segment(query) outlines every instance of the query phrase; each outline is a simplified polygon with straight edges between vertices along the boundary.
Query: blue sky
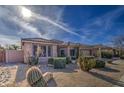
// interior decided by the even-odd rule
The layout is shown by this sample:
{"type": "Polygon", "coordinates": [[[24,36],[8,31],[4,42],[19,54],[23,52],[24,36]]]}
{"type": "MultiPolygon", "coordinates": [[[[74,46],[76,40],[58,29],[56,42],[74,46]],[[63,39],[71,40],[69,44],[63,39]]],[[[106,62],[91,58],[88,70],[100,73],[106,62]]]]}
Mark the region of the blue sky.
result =
{"type": "Polygon", "coordinates": [[[115,36],[122,35],[124,35],[124,6],[87,6],[81,5],[83,6],[0,6],[0,44],[12,44],[20,42],[21,37],[22,38],[27,38],[34,37],[50,39],[59,39],[59,40],[75,42],[87,44],[101,44],[110,45],[112,40],[115,36]],[[25,8],[29,10],[32,14],[33,15],[29,18],[25,18],[22,14],[22,8],[25,8]]]}

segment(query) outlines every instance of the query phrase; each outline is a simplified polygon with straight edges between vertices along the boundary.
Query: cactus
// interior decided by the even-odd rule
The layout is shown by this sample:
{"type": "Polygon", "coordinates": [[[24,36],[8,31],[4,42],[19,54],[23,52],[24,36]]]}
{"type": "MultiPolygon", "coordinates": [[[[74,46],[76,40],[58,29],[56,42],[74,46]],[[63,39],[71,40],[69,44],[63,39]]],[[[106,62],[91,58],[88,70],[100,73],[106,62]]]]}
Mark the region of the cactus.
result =
{"type": "Polygon", "coordinates": [[[30,86],[35,87],[46,87],[47,85],[46,81],[45,81],[39,68],[35,67],[31,67],[27,72],[26,77],[27,75],[27,80],[30,86]]]}
{"type": "Polygon", "coordinates": [[[32,66],[36,65],[40,62],[38,62],[38,57],[29,57],[29,61],[28,64],[32,66]]]}

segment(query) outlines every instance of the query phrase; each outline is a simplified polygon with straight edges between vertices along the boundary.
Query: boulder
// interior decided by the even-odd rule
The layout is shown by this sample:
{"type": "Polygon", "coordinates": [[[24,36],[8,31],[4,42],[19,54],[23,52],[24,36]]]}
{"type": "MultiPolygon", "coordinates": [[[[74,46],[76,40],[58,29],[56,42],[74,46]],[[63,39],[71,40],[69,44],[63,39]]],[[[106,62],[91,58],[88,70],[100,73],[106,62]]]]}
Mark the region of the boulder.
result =
{"type": "Polygon", "coordinates": [[[47,72],[43,74],[43,76],[46,82],[51,81],[49,80],[53,79],[53,74],[51,72],[47,72]]]}

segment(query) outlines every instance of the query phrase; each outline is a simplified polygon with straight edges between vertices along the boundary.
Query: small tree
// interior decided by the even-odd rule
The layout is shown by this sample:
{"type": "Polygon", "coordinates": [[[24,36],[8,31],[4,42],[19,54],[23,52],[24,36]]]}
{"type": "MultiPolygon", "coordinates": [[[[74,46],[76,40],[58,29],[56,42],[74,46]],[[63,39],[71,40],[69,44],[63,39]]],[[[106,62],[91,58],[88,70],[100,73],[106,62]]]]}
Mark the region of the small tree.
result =
{"type": "Polygon", "coordinates": [[[115,37],[113,41],[112,41],[114,46],[118,48],[119,48],[119,54],[122,55],[124,54],[123,51],[124,53],[124,35],[120,35],[120,36],[115,37]]]}
{"type": "Polygon", "coordinates": [[[3,48],[0,44],[0,50],[4,50],[4,46],[3,48]]]}
{"type": "Polygon", "coordinates": [[[8,45],[7,48],[8,49],[12,50],[16,50],[20,49],[20,46],[13,44],[12,45],[8,45]]]}

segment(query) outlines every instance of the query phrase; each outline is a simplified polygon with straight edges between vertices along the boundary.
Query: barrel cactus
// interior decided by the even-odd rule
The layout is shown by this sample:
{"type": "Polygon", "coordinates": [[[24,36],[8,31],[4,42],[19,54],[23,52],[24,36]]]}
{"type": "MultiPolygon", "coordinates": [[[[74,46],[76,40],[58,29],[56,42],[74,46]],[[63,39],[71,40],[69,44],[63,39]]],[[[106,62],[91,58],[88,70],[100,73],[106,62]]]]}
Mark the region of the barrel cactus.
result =
{"type": "Polygon", "coordinates": [[[27,72],[26,77],[27,75],[27,80],[30,86],[35,87],[46,87],[47,86],[47,82],[45,81],[39,68],[35,67],[31,67],[27,72]]]}

